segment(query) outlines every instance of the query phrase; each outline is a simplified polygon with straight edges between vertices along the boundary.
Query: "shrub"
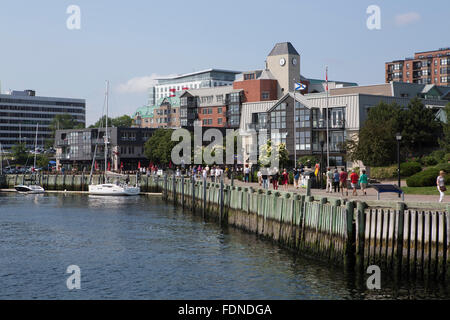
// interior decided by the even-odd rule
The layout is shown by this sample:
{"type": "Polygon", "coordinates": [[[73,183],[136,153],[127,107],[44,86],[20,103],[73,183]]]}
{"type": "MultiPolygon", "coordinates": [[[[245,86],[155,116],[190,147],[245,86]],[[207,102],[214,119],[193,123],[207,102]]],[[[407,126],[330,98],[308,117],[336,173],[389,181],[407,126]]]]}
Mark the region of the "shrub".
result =
{"type": "Polygon", "coordinates": [[[429,168],[421,172],[415,174],[407,179],[406,182],[408,187],[418,187],[435,186],[436,184],[436,179],[439,173],[439,169],[435,168],[429,168]]]}
{"type": "Polygon", "coordinates": [[[434,157],[430,155],[431,156],[426,156],[422,157],[421,161],[423,165],[428,166],[433,166],[438,164],[438,162],[434,157]]]}
{"type": "Polygon", "coordinates": [[[446,162],[446,154],[444,150],[435,150],[429,155],[432,157],[438,162],[436,163],[442,163],[446,162]]]}
{"type": "Polygon", "coordinates": [[[447,163],[448,162],[450,161],[450,153],[448,153],[445,155],[445,159],[447,163]]]}
{"type": "Polygon", "coordinates": [[[370,171],[370,178],[375,179],[390,179],[396,177],[397,173],[397,167],[395,166],[392,166],[388,167],[372,167],[370,171]]]}
{"type": "Polygon", "coordinates": [[[445,181],[446,184],[450,182],[450,164],[441,164],[436,166],[415,174],[406,180],[408,187],[419,187],[432,186],[436,186],[436,179],[442,169],[446,172],[445,181]]]}
{"type": "Polygon", "coordinates": [[[421,172],[422,168],[421,164],[417,162],[408,162],[404,163],[401,163],[400,168],[400,172],[401,176],[405,177],[409,177],[419,172],[421,172]]]}

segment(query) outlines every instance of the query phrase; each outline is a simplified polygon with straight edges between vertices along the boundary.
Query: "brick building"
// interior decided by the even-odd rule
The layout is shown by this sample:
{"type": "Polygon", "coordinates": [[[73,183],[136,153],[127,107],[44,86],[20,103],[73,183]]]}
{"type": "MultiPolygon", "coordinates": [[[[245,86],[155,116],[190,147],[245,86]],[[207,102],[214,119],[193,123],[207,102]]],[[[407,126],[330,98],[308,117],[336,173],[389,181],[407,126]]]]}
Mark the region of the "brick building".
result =
{"type": "Polygon", "coordinates": [[[393,81],[398,82],[402,82],[422,84],[433,84],[447,86],[450,84],[450,48],[442,48],[438,50],[415,53],[414,58],[407,58],[403,60],[397,60],[385,63],[385,79],[386,83],[393,81]]]}

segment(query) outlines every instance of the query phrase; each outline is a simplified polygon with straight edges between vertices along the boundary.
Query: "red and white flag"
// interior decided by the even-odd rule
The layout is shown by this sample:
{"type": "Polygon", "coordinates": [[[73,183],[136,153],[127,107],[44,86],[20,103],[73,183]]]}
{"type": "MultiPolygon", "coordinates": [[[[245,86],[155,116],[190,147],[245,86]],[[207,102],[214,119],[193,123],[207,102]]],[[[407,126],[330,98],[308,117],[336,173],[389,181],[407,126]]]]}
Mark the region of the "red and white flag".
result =
{"type": "Polygon", "coordinates": [[[326,67],[326,90],[327,92],[329,88],[328,87],[328,67],[326,67]]]}

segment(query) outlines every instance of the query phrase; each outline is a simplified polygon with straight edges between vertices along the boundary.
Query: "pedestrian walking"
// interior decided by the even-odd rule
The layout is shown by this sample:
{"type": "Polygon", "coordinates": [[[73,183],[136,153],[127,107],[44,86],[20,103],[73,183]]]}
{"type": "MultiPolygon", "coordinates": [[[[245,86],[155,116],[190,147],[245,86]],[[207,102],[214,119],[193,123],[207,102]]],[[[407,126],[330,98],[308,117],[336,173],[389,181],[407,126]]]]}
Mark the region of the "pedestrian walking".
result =
{"type": "Polygon", "coordinates": [[[249,182],[250,174],[250,169],[248,164],[245,165],[244,174],[244,179],[246,180],[243,180],[247,183],[249,182]]]}
{"type": "Polygon", "coordinates": [[[278,183],[279,177],[279,173],[277,168],[274,168],[274,169],[271,176],[273,188],[274,190],[278,190],[278,183]]]}
{"type": "Polygon", "coordinates": [[[328,193],[332,193],[333,181],[333,173],[330,168],[327,168],[326,177],[327,178],[326,191],[328,193]]]}
{"type": "Polygon", "coordinates": [[[367,195],[366,190],[368,182],[368,177],[365,170],[362,170],[362,173],[360,177],[359,178],[359,183],[362,191],[364,195],[367,195]]]}
{"type": "Polygon", "coordinates": [[[284,169],[282,175],[282,185],[284,186],[284,190],[288,190],[289,178],[289,174],[288,174],[286,169],[284,169]]]}
{"type": "Polygon", "coordinates": [[[260,187],[262,184],[262,173],[260,169],[259,169],[257,173],[258,183],[260,187]]]}
{"type": "Polygon", "coordinates": [[[358,196],[356,188],[357,188],[358,183],[359,179],[359,175],[354,171],[356,170],[352,170],[352,172],[350,176],[352,191],[353,189],[352,194],[354,196],[358,196]]]}
{"type": "Polygon", "coordinates": [[[342,167],[341,172],[339,178],[340,183],[340,187],[342,196],[344,196],[344,187],[346,190],[346,196],[348,196],[348,188],[347,181],[348,175],[347,171],[343,168],[342,167]]]}
{"type": "Polygon", "coordinates": [[[212,166],[210,170],[210,176],[211,182],[215,183],[214,182],[215,178],[215,170],[216,170],[215,166],[212,166]]]}
{"type": "Polygon", "coordinates": [[[263,186],[264,189],[268,189],[269,188],[268,177],[268,172],[267,168],[262,168],[261,176],[262,180],[263,186]]]}
{"type": "Polygon", "coordinates": [[[440,194],[439,202],[442,203],[445,195],[445,191],[447,190],[445,184],[445,171],[441,170],[436,180],[437,188],[440,194]]]}
{"type": "Polygon", "coordinates": [[[333,187],[335,194],[336,192],[339,193],[340,191],[340,175],[337,168],[335,168],[333,175],[333,187]]]}
{"type": "Polygon", "coordinates": [[[295,168],[294,171],[294,186],[297,190],[299,187],[300,171],[300,169],[299,168],[295,168]]]}

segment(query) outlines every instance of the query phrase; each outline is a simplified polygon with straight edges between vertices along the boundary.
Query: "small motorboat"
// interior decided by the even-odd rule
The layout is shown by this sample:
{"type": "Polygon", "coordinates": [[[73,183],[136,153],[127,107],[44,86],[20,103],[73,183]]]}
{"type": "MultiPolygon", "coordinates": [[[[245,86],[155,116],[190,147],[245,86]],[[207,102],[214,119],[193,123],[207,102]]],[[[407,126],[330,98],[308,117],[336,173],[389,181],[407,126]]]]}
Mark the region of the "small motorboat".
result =
{"type": "Polygon", "coordinates": [[[19,193],[34,194],[38,194],[45,193],[45,189],[38,185],[25,185],[21,184],[23,185],[18,185],[14,187],[19,193]]]}

